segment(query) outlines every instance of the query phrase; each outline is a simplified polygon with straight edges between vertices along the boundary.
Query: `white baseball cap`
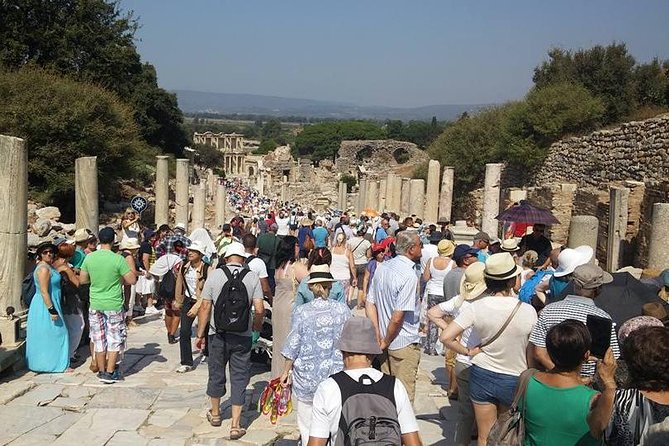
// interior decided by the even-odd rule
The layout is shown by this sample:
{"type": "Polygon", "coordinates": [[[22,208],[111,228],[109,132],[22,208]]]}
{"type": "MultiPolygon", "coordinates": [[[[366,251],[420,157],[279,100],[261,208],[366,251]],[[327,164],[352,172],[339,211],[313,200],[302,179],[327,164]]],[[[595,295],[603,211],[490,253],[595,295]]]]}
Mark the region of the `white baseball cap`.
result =
{"type": "Polygon", "coordinates": [[[244,247],[241,243],[237,242],[233,242],[228,244],[225,251],[224,257],[227,258],[234,255],[239,256],[245,258],[249,256],[245,251],[244,247]]]}

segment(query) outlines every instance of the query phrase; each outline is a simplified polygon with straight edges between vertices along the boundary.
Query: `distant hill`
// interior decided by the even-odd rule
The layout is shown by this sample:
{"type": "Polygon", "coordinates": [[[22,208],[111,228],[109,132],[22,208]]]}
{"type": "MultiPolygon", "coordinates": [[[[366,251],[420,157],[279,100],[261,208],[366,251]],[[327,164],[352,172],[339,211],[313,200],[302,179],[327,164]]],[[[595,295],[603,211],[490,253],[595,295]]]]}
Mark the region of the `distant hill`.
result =
{"type": "Polygon", "coordinates": [[[252,114],[278,116],[299,116],[315,118],[352,119],[373,119],[377,120],[396,119],[407,121],[412,120],[428,120],[435,116],[441,121],[457,119],[464,111],[471,113],[487,106],[485,105],[460,105],[456,104],[434,105],[412,108],[405,108],[374,106],[361,106],[353,104],[327,101],[244,94],[211,93],[187,90],[175,90],[180,108],[186,113],[192,113],[205,112],[227,114],[235,113],[242,114],[252,114]]]}

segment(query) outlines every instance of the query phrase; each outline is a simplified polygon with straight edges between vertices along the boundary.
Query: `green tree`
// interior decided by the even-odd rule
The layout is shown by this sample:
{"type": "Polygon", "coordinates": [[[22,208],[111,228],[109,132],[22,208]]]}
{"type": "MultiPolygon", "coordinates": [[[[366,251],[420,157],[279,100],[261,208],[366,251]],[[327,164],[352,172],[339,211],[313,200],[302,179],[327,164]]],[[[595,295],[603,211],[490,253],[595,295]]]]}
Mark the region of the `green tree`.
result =
{"type": "Polygon", "coordinates": [[[346,184],[347,192],[352,192],[353,188],[357,183],[357,180],[355,176],[345,174],[341,176],[340,181],[346,184]]]}
{"type": "Polygon", "coordinates": [[[293,148],[293,156],[308,157],[316,163],[324,159],[335,159],[342,141],[347,140],[384,139],[386,135],[385,131],[379,124],[367,121],[338,121],[334,122],[325,122],[306,126],[297,136],[293,148]]]}
{"type": "Polygon", "coordinates": [[[633,76],[633,87],[635,99],[639,105],[646,106],[660,106],[669,107],[669,61],[665,61],[663,65],[656,57],[650,63],[637,66],[634,71],[633,76]]]}
{"type": "Polygon", "coordinates": [[[119,193],[118,180],[122,178],[132,178],[138,181],[150,181],[151,173],[147,166],[153,165],[157,153],[142,140],[133,118],[132,109],[125,104],[114,94],[92,84],[79,82],[37,69],[24,69],[17,72],[0,72],[0,133],[12,135],[26,139],[29,153],[29,180],[31,195],[40,201],[60,205],[65,214],[73,215],[74,159],[84,156],[97,156],[101,193],[108,199],[118,198],[119,193]]]}
{"type": "Polygon", "coordinates": [[[258,148],[252,153],[257,154],[267,154],[271,152],[277,148],[278,146],[277,142],[273,139],[264,139],[260,144],[258,148]]]}
{"type": "Polygon", "coordinates": [[[275,139],[280,136],[282,132],[282,128],[281,123],[278,119],[271,119],[264,124],[262,128],[262,132],[261,134],[264,139],[275,139]]]}
{"type": "Polygon", "coordinates": [[[183,116],[177,106],[175,97],[158,87],[153,66],[142,64],[134,43],[134,37],[138,24],[131,12],[122,13],[118,1],[90,0],[5,0],[0,3],[0,65],[8,69],[18,69],[32,65],[50,69],[78,80],[94,83],[116,93],[135,108],[135,117],[147,142],[159,145],[163,149],[179,154],[187,138],[181,126],[183,116]]]}
{"type": "Polygon", "coordinates": [[[197,162],[206,168],[209,168],[213,170],[222,168],[224,161],[224,154],[219,150],[214,147],[209,145],[200,144],[196,144],[191,147],[196,151],[198,155],[197,162]]]}

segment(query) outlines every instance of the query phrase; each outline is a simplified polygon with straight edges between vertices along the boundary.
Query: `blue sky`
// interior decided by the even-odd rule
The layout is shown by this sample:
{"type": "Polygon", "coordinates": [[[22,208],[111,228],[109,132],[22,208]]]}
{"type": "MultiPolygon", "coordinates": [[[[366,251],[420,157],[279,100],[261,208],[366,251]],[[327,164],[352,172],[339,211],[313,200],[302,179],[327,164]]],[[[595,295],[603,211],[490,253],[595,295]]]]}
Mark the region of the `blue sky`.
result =
{"type": "Polygon", "coordinates": [[[435,104],[468,104],[495,103],[522,97],[530,87],[533,68],[546,58],[547,49],[555,46],[578,49],[615,41],[627,43],[629,51],[640,62],[657,57],[669,59],[669,0],[615,1],[541,1],[359,0],[355,1],[251,0],[121,0],[122,8],[133,10],[141,23],[137,45],[143,59],[157,66],[160,85],[168,89],[187,89],[216,92],[257,94],[350,102],[362,105],[381,105],[407,107],[435,104]]]}

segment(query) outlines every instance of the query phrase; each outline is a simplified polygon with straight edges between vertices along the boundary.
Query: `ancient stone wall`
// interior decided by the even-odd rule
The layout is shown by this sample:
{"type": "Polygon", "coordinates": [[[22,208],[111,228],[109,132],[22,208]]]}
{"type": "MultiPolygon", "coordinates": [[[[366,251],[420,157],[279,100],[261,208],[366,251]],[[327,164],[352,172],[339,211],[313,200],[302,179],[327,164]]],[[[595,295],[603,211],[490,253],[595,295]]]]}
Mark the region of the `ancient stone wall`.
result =
{"type": "Polygon", "coordinates": [[[335,164],[335,168],[338,173],[356,176],[360,167],[371,179],[384,179],[389,169],[400,175],[411,177],[414,169],[417,164],[428,161],[428,154],[421,150],[413,143],[393,140],[361,140],[357,141],[342,141],[335,164]]]}
{"type": "Polygon", "coordinates": [[[551,183],[575,183],[581,186],[599,187],[613,181],[661,181],[669,177],[669,113],[648,120],[626,123],[612,129],[598,131],[586,136],[567,138],[553,144],[544,163],[535,176],[534,183],[540,185],[551,183]]]}

